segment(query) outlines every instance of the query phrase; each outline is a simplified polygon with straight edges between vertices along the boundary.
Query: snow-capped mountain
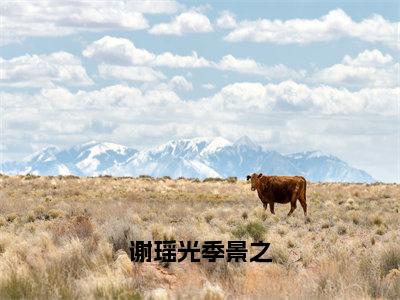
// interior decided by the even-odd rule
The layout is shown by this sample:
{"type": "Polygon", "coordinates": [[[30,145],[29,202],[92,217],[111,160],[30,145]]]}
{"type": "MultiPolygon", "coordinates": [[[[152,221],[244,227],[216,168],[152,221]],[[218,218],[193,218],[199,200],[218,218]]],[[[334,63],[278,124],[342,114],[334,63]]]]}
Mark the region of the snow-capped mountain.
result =
{"type": "Polygon", "coordinates": [[[93,176],[102,174],[107,169],[117,164],[124,163],[133,155],[138,151],[121,145],[110,143],[103,143],[92,141],[81,145],[78,145],[66,150],[61,150],[55,147],[48,147],[27,157],[21,162],[8,162],[2,165],[2,169],[4,173],[15,174],[26,174],[28,173],[42,175],[67,175],[72,174],[80,176],[93,176]]]}
{"type": "Polygon", "coordinates": [[[302,171],[305,177],[312,181],[332,182],[332,181],[355,182],[371,182],[376,181],[369,174],[362,170],[350,167],[348,164],[334,156],[322,153],[321,151],[308,151],[306,152],[292,154],[287,156],[298,169],[302,171]]]}
{"type": "Polygon", "coordinates": [[[208,165],[206,158],[231,144],[230,142],[222,138],[218,137],[216,138],[201,138],[174,140],[154,148],[140,152],[135,155],[124,165],[116,166],[107,171],[108,174],[114,174],[122,176],[128,176],[126,175],[137,176],[143,174],[148,174],[154,176],[189,177],[218,177],[222,176],[218,172],[208,165]]]}
{"type": "Polygon", "coordinates": [[[314,151],[283,155],[275,151],[267,151],[245,136],[233,143],[221,137],[211,138],[201,138],[174,140],[153,148],[140,151],[120,145],[111,143],[102,143],[93,141],[64,150],[53,147],[46,148],[28,157],[21,162],[9,162],[2,165],[2,172],[10,174],[24,174],[29,173],[43,175],[63,175],[72,174],[80,176],[112,175],[117,176],[137,176],[141,175],[182,177],[221,177],[236,176],[243,179],[248,173],[259,172],[272,175],[302,175],[312,181],[367,182],[376,181],[364,171],[352,167],[336,157],[318,151],[314,151]]]}

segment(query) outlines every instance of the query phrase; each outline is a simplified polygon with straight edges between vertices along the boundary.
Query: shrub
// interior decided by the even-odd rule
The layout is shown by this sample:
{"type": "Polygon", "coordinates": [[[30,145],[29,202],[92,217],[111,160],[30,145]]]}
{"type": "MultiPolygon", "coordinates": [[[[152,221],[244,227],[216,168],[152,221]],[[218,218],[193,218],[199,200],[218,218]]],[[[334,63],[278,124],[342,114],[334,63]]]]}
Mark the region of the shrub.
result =
{"type": "Polygon", "coordinates": [[[278,244],[273,244],[275,245],[271,245],[270,252],[270,257],[271,257],[273,262],[280,264],[285,264],[288,262],[289,258],[289,254],[286,248],[278,244]]]}
{"type": "Polygon", "coordinates": [[[372,223],[375,225],[379,226],[383,224],[383,221],[381,217],[377,215],[372,218],[372,223]]]}
{"type": "Polygon", "coordinates": [[[344,225],[339,225],[337,228],[337,232],[339,235],[343,235],[347,233],[347,227],[344,225]]]}
{"type": "Polygon", "coordinates": [[[34,222],[36,220],[36,216],[34,212],[33,211],[29,211],[27,214],[26,219],[27,222],[34,222]]]}
{"type": "Polygon", "coordinates": [[[25,180],[30,180],[38,178],[39,176],[28,173],[28,174],[25,175],[25,180]]]}
{"type": "Polygon", "coordinates": [[[228,183],[236,183],[238,179],[237,177],[231,176],[229,177],[227,177],[226,180],[228,183]]]}
{"type": "Polygon", "coordinates": [[[137,178],[142,179],[149,180],[153,180],[153,177],[149,175],[141,175],[137,178]]]}
{"type": "Polygon", "coordinates": [[[381,274],[382,276],[386,276],[390,271],[390,270],[400,268],[400,246],[398,245],[390,245],[380,253],[380,264],[381,274]]]}
{"type": "Polygon", "coordinates": [[[207,212],[204,217],[205,221],[208,223],[210,223],[213,218],[215,217],[213,213],[209,212],[207,212]]]}
{"type": "Polygon", "coordinates": [[[4,226],[7,222],[6,218],[2,216],[0,216],[0,227],[4,226]]]}
{"type": "Polygon", "coordinates": [[[49,217],[46,211],[46,208],[42,205],[38,205],[34,210],[35,215],[37,219],[41,219],[45,220],[50,218],[49,217]]]}
{"type": "Polygon", "coordinates": [[[247,236],[251,237],[254,241],[258,241],[262,240],[266,232],[266,230],[262,223],[261,223],[257,221],[253,221],[246,224],[247,225],[242,224],[238,225],[234,231],[233,230],[233,235],[239,238],[241,238],[247,236]]]}
{"type": "Polygon", "coordinates": [[[277,230],[277,231],[280,236],[284,236],[287,232],[287,231],[284,227],[280,226],[279,226],[277,230]]]}
{"type": "Polygon", "coordinates": [[[296,246],[295,242],[289,239],[287,242],[288,249],[289,248],[294,248],[296,246]]]}
{"type": "Polygon", "coordinates": [[[384,235],[387,231],[387,230],[384,226],[380,226],[376,231],[376,234],[380,235],[384,235]]]}
{"type": "Polygon", "coordinates": [[[49,217],[54,219],[55,218],[63,217],[65,215],[64,211],[57,209],[52,209],[48,211],[48,215],[49,217]]]}
{"type": "Polygon", "coordinates": [[[9,222],[12,222],[16,220],[18,216],[19,215],[15,213],[11,213],[6,216],[6,220],[9,222]]]}
{"type": "Polygon", "coordinates": [[[112,178],[112,176],[107,174],[103,174],[105,175],[100,175],[99,178],[112,178]]]}
{"type": "Polygon", "coordinates": [[[79,176],[73,175],[59,175],[56,177],[60,180],[65,179],[79,179],[79,176]]]}
{"type": "Polygon", "coordinates": [[[210,177],[206,178],[202,181],[205,182],[219,182],[223,181],[223,179],[218,177],[210,177]]]}
{"type": "Polygon", "coordinates": [[[15,271],[13,271],[0,283],[0,298],[5,299],[20,299],[37,298],[36,292],[33,287],[34,285],[30,277],[24,277],[20,275],[15,271]]]}
{"type": "Polygon", "coordinates": [[[321,227],[322,229],[326,229],[332,227],[332,224],[330,222],[326,222],[322,224],[321,227]]]}

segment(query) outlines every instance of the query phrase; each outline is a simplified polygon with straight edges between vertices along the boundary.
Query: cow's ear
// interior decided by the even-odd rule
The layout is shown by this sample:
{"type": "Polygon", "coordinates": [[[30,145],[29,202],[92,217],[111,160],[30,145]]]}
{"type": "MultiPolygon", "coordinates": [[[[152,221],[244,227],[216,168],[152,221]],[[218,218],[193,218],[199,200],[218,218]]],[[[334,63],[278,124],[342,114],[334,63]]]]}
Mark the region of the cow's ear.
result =
{"type": "Polygon", "coordinates": [[[263,175],[261,172],[258,176],[258,178],[261,178],[263,175]]]}
{"type": "Polygon", "coordinates": [[[247,181],[250,180],[251,176],[249,175],[247,175],[247,181]]]}

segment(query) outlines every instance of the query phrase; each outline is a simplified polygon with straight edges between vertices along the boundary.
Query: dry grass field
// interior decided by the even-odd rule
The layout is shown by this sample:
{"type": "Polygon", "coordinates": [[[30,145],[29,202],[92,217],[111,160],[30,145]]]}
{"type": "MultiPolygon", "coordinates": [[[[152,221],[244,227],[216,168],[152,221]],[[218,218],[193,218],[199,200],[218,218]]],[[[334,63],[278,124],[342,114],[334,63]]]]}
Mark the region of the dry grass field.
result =
{"type": "Polygon", "coordinates": [[[251,193],[249,183],[242,181],[200,181],[141,178],[110,178],[39,177],[29,175],[25,176],[0,176],[0,298],[52,299],[57,298],[92,299],[96,298],[117,299],[222,299],[226,298],[265,299],[366,299],[375,298],[400,299],[400,186],[381,184],[308,184],[307,195],[309,218],[305,218],[299,204],[292,217],[286,217],[291,205],[275,204],[276,216],[264,211],[255,191],[251,193]],[[273,259],[273,263],[189,262],[163,264],[158,262],[144,263],[131,263],[129,255],[129,240],[165,240],[169,239],[188,241],[224,240],[245,240],[249,243],[260,239],[272,243],[266,255],[273,259]]]}

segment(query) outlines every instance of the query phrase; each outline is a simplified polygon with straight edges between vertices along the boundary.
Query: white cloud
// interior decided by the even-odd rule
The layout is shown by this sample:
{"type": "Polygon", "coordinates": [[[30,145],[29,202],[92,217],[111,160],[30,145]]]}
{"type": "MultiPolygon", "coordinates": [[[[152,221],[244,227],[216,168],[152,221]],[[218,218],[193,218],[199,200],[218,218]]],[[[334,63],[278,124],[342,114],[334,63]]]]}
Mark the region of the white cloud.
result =
{"type": "MultiPolygon", "coordinates": [[[[400,92],[400,88],[365,88],[357,91],[353,91],[325,86],[312,87],[292,81],[286,81],[276,84],[264,84],[256,82],[240,82],[227,85],[210,97],[203,98],[193,101],[184,101],[170,88],[180,86],[190,87],[190,83],[184,77],[176,76],[171,80],[170,85],[149,86],[142,89],[125,85],[117,85],[109,86],[93,91],[80,91],[73,93],[61,87],[43,89],[33,97],[26,94],[1,94],[6,98],[12,98],[12,101],[6,101],[5,110],[15,108],[19,110],[24,107],[29,110],[33,108],[44,109],[74,109],[78,111],[91,111],[93,107],[108,112],[122,108],[136,107],[134,115],[140,115],[141,111],[153,114],[160,109],[159,105],[168,109],[169,120],[174,120],[181,111],[186,113],[189,120],[201,114],[219,117],[225,116],[231,119],[239,120],[243,114],[252,115],[258,115],[283,112],[306,112],[311,114],[354,115],[367,114],[393,116],[397,115],[396,106],[396,100],[400,92]]],[[[121,120],[126,119],[122,115],[121,120]]]]}
{"type": "MultiPolygon", "coordinates": [[[[210,135],[215,136],[221,135],[233,140],[246,133],[269,148],[289,152],[314,148],[326,150],[331,153],[347,153],[346,160],[362,162],[359,158],[361,153],[368,165],[372,167],[371,156],[375,162],[374,168],[389,178],[387,166],[394,166],[389,158],[384,168],[378,168],[381,161],[375,153],[381,153],[380,148],[393,149],[397,119],[396,100],[400,92],[400,88],[367,88],[353,92],[349,90],[323,86],[313,87],[291,81],[285,81],[278,84],[264,84],[253,82],[241,82],[228,85],[209,97],[195,100],[186,100],[179,97],[169,84],[149,85],[144,89],[123,85],[109,86],[98,90],[71,92],[64,88],[47,88],[33,95],[26,93],[20,94],[0,93],[4,100],[3,123],[7,129],[3,140],[6,149],[12,149],[12,145],[18,144],[22,141],[35,149],[44,144],[70,145],[84,141],[89,138],[120,143],[138,147],[145,147],[176,138],[210,135]],[[14,122],[22,117],[25,123],[20,125],[14,122]]],[[[392,151],[388,150],[384,153],[389,156],[392,151]]],[[[7,155],[14,154],[9,151],[7,155]]]]}
{"type": "Polygon", "coordinates": [[[277,78],[286,79],[290,78],[295,79],[301,78],[305,76],[305,71],[302,70],[298,71],[289,68],[282,64],[271,66],[267,66],[259,63],[252,59],[248,58],[243,59],[237,58],[231,55],[225,55],[220,61],[216,67],[222,70],[234,71],[240,73],[260,75],[264,76],[268,78],[277,78]]]}
{"type": "Polygon", "coordinates": [[[159,55],[158,54],[152,64],[156,66],[164,66],[174,68],[195,68],[206,67],[210,66],[210,62],[206,59],[198,56],[196,52],[193,52],[191,56],[182,56],[174,54],[169,52],[166,52],[159,55]]]}
{"type": "Polygon", "coordinates": [[[154,2],[146,1],[113,1],[111,4],[105,1],[34,1],[10,1],[2,5],[2,44],[18,41],[28,37],[63,36],[85,31],[122,30],[139,30],[148,28],[148,22],[142,13],[174,13],[180,9],[180,5],[173,1],[163,1],[154,6],[154,2]]]}
{"type": "Polygon", "coordinates": [[[357,57],[353,58],[348,55],[346,55],[343,59],[343,63],[348,65],[355,66],[374,67],[387,65],[387,64],[392,62],[393,60],[392,56],[388,54],[384,54],[375,48],[374,50],[366,50],[361,53],[359,53],[357,57]]]}
{"type": "Polygon", "coordinates": [[[306,75],[304,70],[294,70],[289,68],[284,65],[280,64],[272,66],[263,65],[250,58],[243,59],[235,57],[231,55],[226,55],[217,63],[200,56],[195,51],[190,55],[184,56],[175,54],[170,52],[166,52],[159,54],[152,53],[144,49],[136,48],[134,44],[129,39],[106,36],[87,46],[83,53],[84,56],[96,59],[109,64],[132,65],[146,65],[154,67],[185,68],[202,68],[206,67],[237,72],[245,74],[251,74],[263,76],[268,78],[289,79],[287,78],[296,79],[302,78],[306,75]]]}
{"type": "Polygon", "coordinates": [[[92,43],[86,47],[82,53],[84,57],[94,58],[106,62],[116,64],[145,64],[150,62],[155,59],[155,55],[144,49],[136,48],[134,44],[130,40],[123,38],[119,38],[108,36],[104,36],[104,37],[92,43]]]}
{"type": "Polygon", "coordinates": [[[213,28],[207,16],[195,11],[188,11],[181,14],[175,17],[171,22],[167,23],[162,23],[154,25],[149,31],[149,33],[159,35],[182,35],[188,33],[201,33],[213,31],[213,28]]]}
{"type": "Polygon", "coordinates": [[[71,54],[66,52],[57,52],[47,55],[27,55],[15,57],[8,60],[0,57],[0,61],[2,68],[1,86],[16,87],[43,87],[50,86],[54,84],[62,84],[76,86],[80,86],[89,85],[93,83],[87,74],[85,69],[77,58],[71,54]]]}
{"type": "Polygon", "coordinates": [[[393,87],[398,86],[398,81],[399,63],[393,63],[393,59],[390,55],[386,55],[375,49],[376,50],[366,50],[358,55],[357,57],[353,58],[348,55],[345,56],[340,64],[336,64],[316,72],[312,77],[313,81],[337,85],[358,86],[389,87],[393,87]]]}
{"type": "Polygon", "coordinates": [[[304,112],[320,114],[373,114],[394,115],[397,113],[396,108],[396,98],[400,93],[400,88],[367,88],[354,92],[344,89],[339,89],[326,86],[310,87],[304,84],[299,84],[292,81],[285,81],[278,84],[272,84],[250,83],[246,82],[227,85],[211,98],[205,98],[200,102],[204,105],[207,103],[213,103],[213,109],[217,109],[222,111],[243,112],[254,112],[259,114],[271,112],[304,112]]]}
{"type": "Polygon", "coordinates": [[[133,65],[139,65],[162,66],[174,68],[190,68],[205,67],[211,64],[204,58],[198,56],[196,52],[193,52],[191,56],[182,56],[167,52],[162,53],[158,55],[150,52],[144,49],[137,48],[129,39],[106,36],[87,46],[83,53],[84,57],[94,58],[98,60],[112,64],[119,64],[124,65],[128,64],[133,65]]]}
{"type": "Polygon", "coordinates": [[[210,83],[205,83],[207,84],[203,84],[202,86],[204,89],[211,90],[215,88],[215,85],[214,85],[210,83]]]}
{"type": "Polygon", "coordinates": [[[179,3],[175,1],[169,0],[158,1],[156,2],[153,0],[142,0],[140,1],[124,1],[127,6],[131,9],[145,14],[173,14],[177,12],[182,10],[184,7],[179,3]]]}
{"type": "Polygon", "coordinates": [[[232,12],[228,11],[222,11],[219,16],[216,22],[217,26],[221,28],[228,29],[232,29],[237,27],[237,23],[235,17],[235,16],[232,12]]]}
{"type": "Polygon", "coordinates": [[[260,19],[252,21],[247,20],[239,22],[236,28],[223,38],[230,42],[246,41],[261,42],[267,42],[279,44],[305,44],[313,42],[330,41],[345,37],[356,38],[368,42],[379,42],[394,48],[399,48],[399,44],[397,34],[398,22],[391,22],[378,15],[374,15],[359,22],[353,21],[350,16],[340,9],[330,10],[328,14],[316,19],[291,19],[283,21],[278,19],[274,20],[264,19],[260,19]]]}
{"type": "Polygon", "coordinates": [[[180,89],[184,90],[189,91],[193,90],[193,86],[191,82],[186,79],[185,77],[181,76],[174,76],[169,82],[170,87],[173,89],[180,89]]]}
{"type": "Polygon", "coordinates": [[[165,75],[161,72],[145,66],[129,66],[125,67],[116,65],[100,64],[98,68],[99,73],[102,78],[110,79],[117,79],[134,81],[149,82],[153,82],[165,79],[165,75]]]}

